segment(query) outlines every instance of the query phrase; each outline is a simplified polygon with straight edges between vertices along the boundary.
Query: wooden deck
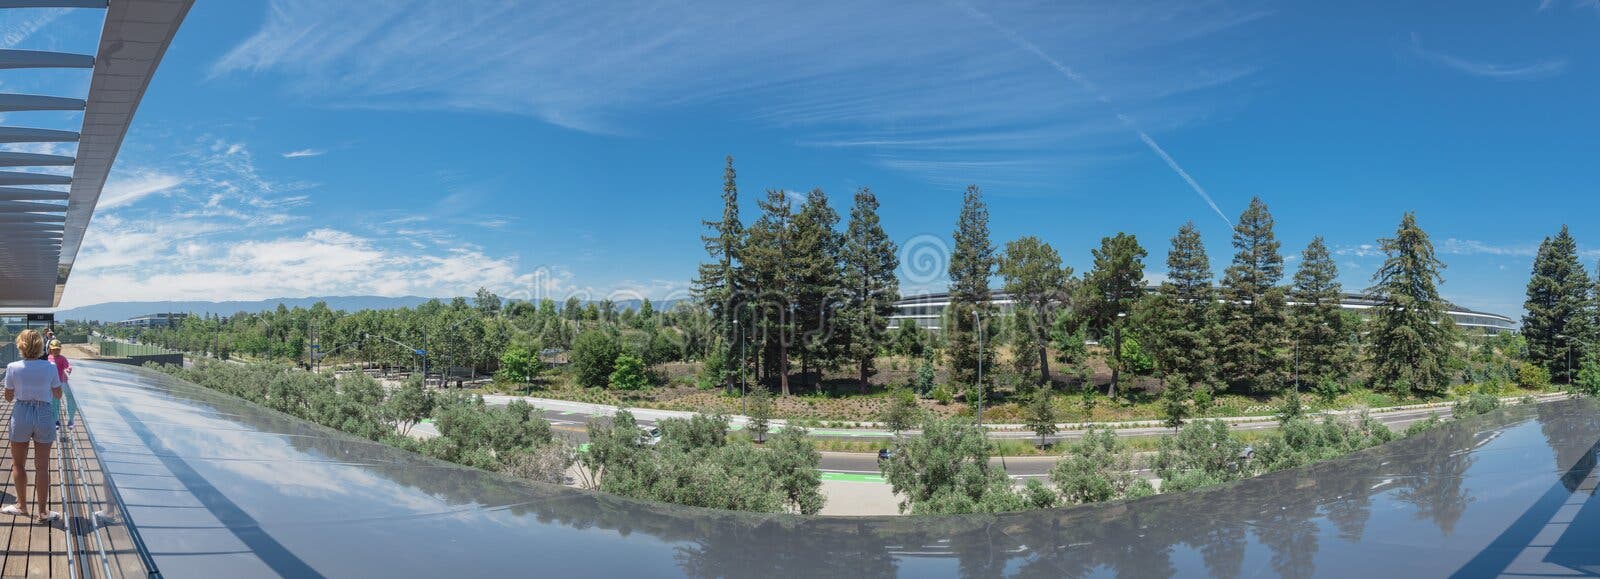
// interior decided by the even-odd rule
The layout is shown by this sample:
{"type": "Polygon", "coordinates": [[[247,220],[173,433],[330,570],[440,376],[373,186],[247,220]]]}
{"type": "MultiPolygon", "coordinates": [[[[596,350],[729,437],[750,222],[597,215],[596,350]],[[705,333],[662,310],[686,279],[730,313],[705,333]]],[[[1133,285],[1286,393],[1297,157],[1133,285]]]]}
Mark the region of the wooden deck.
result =
{"type": "MultiPolygon", "coordinates": [[[[51,476],[50,509],[62,513],[62,518],[48,524],[37,523],[33,519],[0,514],[0,577],[101,578],[145,577],[149,574],[139,556],[129,529],[122,523],[81,416],[76,429],[62,432],[51,449],[51,476]],[[63,478],[67,484],[65,502],[63,495],[63,478]],[[63,454],[72,459],[63,464],[63,454]],[[63,468],[71,471],[63,477],[63,468]],[[96,516],[96,511],[110,516],[96,516]]],[[[0,485],[0,499],[7,505],[18,502],[11,476],[12,459],[8,447],[0,453],[0,468],[5,480],[0,485]]],[[[12,404],[0,402],[0,429],[8,429],[12,404]]],[[[28,512],[37,514],[33,503],[31,457],[29,467],[28,512]]]]}

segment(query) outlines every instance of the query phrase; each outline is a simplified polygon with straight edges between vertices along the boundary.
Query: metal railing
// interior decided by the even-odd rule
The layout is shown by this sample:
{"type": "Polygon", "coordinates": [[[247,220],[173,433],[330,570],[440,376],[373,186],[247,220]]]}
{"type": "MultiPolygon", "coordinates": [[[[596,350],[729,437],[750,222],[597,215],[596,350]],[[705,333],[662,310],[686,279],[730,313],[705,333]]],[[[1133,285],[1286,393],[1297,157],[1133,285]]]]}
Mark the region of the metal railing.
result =
{"type": "Polygon", "coordinates": [[[130,543],[144,570],[144,577],[160,578],[161,574],[134,523],[127,515],[126,504],[103,464],[97,465],[99,474],[98,481],[89,475],[90,467],[87,463],[91,460],[98,462],[98,457],[85,458],[72,429],[83,428],[83,437],[91,448],[96,447],[93,432],[75,405],[64,399],[72,394],[69,386],[64,393],[63,409],[60,415],[61,435],[58,471],[61,475],[62,505],[77,504],[86,512],[80,517],[69,517],[70,539],[67,543],[69,577],[99,577],[110,578],[125,577],[122,564],[113,564],[112,558],[117,549],[111,536],[118,526],[127,536],[118,538],[124,544],[130,543]]]}

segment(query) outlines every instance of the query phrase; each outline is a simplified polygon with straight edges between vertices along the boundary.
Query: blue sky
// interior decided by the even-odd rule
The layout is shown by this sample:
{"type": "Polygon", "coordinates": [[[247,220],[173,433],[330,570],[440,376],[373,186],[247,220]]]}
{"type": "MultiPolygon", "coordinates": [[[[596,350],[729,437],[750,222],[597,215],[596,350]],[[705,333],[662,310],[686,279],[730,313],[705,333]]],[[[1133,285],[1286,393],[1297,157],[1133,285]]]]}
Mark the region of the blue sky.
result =
{"type": "MultiPolygon", "coordinates": [[[[1445,296],[1468,306],[1519,315],[1526,276],[1538,241],[1569,222],[1593,266],[1600,253],[1595,152],[1599,150],[1600,4],[1593,0],[1543,0],[1452,3],[1334,2],[763,3],[759,2],[197,2],[143,102],[61,305],[144,299],[234,299],[339,294],[457,296],[481,285],[517,297],[681,297],[701,255],[699,220],[718,215],[722,157],[735,155],[748,220],[763,190],[824,188],[844,213],[854,188],[869,184],[881,199],[885,227],[925,265],[938,263],[968,182],[985,187],[996,244],[1032,233],[1055,245],[1081,273],[1098,238],[1123,230],[1139,235],[1160,273],[1169,237],[1188,219],[1200,225],[1219,273],[1230,255],[1228,223],[1255,194],[1270,203],[1287,255],[1320,234],[1335,248],[1346,286],[1363,289],[1380,258],[1373,245],[1413,209],[1449,264],[1445,296]]],[[[0,18],[0,43],[21,48],[89,50],[99,29],[94,11],[10,11],[0,18]]],[[[81,95],[87,76],[5,74],[6,90],[81,95]]],[[[908,265],[901,274],[907,290],[942,287],[941,268],[908,265]]],[[[78,123],[74,117],[40,117],[35,126],[78,123]]]]}

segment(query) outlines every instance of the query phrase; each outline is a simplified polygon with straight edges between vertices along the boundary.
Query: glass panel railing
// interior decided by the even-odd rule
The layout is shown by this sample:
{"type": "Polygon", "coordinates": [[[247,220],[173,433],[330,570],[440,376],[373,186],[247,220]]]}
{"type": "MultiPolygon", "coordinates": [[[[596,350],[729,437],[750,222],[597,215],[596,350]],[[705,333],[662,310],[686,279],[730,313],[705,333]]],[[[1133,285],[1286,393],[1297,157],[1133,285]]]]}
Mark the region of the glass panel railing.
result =
{"type": "Polygon", "coordinates": [[[72,525],[69,560],[76,569],[72,576],[81,577],[129,578],[161,576],[133,521],[126,517],[124,502],[114,482],[105,474],[90,427],[82,418],[72,398],[69,385],[59,417],[61,421],[60,460],[62,503],[72,525]]]}

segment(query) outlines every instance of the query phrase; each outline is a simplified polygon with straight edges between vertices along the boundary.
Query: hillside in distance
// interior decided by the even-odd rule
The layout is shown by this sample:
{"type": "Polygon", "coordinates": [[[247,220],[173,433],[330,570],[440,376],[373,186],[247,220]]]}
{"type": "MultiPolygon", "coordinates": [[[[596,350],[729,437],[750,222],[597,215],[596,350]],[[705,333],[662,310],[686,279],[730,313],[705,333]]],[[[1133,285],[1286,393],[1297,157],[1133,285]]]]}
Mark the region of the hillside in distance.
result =
{"type": "MultiPolygon", "coordinates": [[[[165,312],[228,316],[242,312],[253,313],[276,309],[280,303],[288,308],[308,308],[318,302],[325,302],[330,309],[351,312],[367,309],[393,309],[417,306],[434,298],[415,296],[392,297],[376,296],[318,296],[299,298],[274,298],[251,301],[142,301],[110,302],[60,310],[54,315],[57,320],[77,320],[111,322],[120,321],[143,315],[165,312]]],[[[622,300],[615,303],[618,310],[635,309],[641,304],[640,300],[622,300]]],[[[659,311],[668,309],[680,300],[667,300],[663,302],[653,302],[651,306],[659,311]]],[[[448,302],[452,298],[436,298],[448,302]]]]}
{"type": "Polygon", "coordinates": [[[429,298],[415,296],[393,297],[371,296],[319,296],[299,298],[274,298],[250,301],[143,301],[109,302],[56,311],[56,320],[85,320],[113,322],[148,314],[169,312],[202,315],[216,314],[226,316],[242,312],[252,313],[276,309],[279,304],[289,308],[301,307],[308,308],[318,302],[326,302],[329,308],[336,310],[355,311],[366,309],[389,309],[415,306],[426,302],[429,298]]]}

